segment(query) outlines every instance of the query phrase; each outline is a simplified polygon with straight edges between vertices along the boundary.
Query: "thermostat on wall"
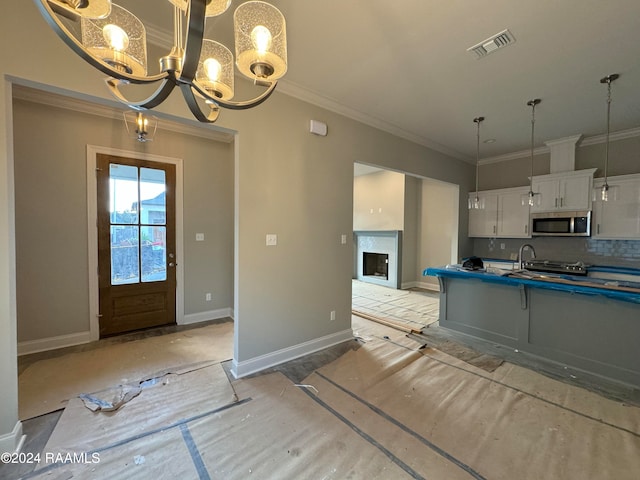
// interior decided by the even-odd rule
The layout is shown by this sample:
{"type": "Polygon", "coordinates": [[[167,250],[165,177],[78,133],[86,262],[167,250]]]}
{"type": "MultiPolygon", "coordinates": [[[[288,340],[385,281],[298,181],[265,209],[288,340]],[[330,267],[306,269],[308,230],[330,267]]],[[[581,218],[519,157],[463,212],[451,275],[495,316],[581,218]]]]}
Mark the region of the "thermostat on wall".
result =
{"type": "Polygon", "coordinates": [[[327,134],[327,124],[316,120],[310,120],[310,133],[322,136],[326,136],[327,134]]]}

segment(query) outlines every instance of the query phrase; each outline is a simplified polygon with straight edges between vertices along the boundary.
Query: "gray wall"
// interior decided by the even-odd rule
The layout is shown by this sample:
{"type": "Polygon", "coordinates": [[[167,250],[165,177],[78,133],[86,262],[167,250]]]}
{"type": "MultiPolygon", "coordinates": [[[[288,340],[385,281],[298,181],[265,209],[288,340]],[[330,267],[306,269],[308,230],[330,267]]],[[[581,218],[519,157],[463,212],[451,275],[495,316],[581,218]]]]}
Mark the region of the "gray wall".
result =
{"type": "Polygon", "coordinates": [[[19,100],[14,102],[14,140],[16,207],[16,241],[18,341],[28,341],[88,331],[89,319],[86,159],[86,144],[106,146],[134,152],[142,152],[184,159],[184,259],[177,260],[184,263],[185,315],[233,307],[233,158],[232,145],[159,129],[153,141],[143,144],[125,135],[124,122],[19,100]],[[205,233],[205,242],[195,242],[195,232],[205,233]],[[212,302],[205,302],[205,292],[212,292],[212,302]]]}
{"type": "MultiPolygon", "coordinates": [[[[508,259],[517,252],[520,245],[525,242],[533,244],[539,258],[555,260],[581,261],[597,265],[611,265],[640,267],[640,241],[622,240],[606,240],[567,238],[536,238],[523,240],[511,239],[484,239],[476,238],[474,242],[473,255],[493,258],[508,259]]],[[[525,158],[480,166],[480,189],[485,190],[527,185],[530,166],[530,158],[525,158]]],[[[640,173],[640,136],[611,142],[610,147],[608,176],[613,176],[640,173]]],[[[576,170],[591,168],[598,168],[594,177],[603,177],[604,155],[605,144],[593,144],[576,148],[576,170]]],[[[549,154],[534,156],[534,175],[549,174],[549,154]]]]}
{"type": "MultiPolygon", "coordinates": [[[[434,178],[459,185],[462,205],[473,182],[473,166],[283,94],[276,93],[264,105],[245,112],[223,111],[218,126],[238,132],[234,148],[235,164],[234,276],[235,336],[235,360],[242,361],[259,357],[350,328],[351,280],[352,255],[350,243],[342,246],[339,235],[351,232],[353,220],[353,162],[363,162],[424,177],[434,178]],[[329,126],[328,137],[318,137],[307,133],[310,118],[325,121],[329,126]],[[278,233],[278,246],[265,247],[266,233],[278,233]],[[337,321],[329,322],[329,310],[337,310],[337,321]]],[[[0,447],[5,451],[13,450],[20,428],[17,418],[17,398],[14,225],[14,202],[13,179],[14,152],[12,139],[11,82],[17,82],[104,103],[114,104],[104,86],[103,75],[88,65],[68,49],[45,24],[33,2],[15,2],[11,15],[0,16],[0,28],[5,38],[12,38],[11,49],[0,50],[0,72],[4,80],[0,87],[0,271],[0,403],[0,447]]],[[[193,121],[178,91],[156,110],[161,115],[193,121]]],[[[460,255],[472,253],[472,242],[466,237],[467,211],[460,209],[460,255]]]]}

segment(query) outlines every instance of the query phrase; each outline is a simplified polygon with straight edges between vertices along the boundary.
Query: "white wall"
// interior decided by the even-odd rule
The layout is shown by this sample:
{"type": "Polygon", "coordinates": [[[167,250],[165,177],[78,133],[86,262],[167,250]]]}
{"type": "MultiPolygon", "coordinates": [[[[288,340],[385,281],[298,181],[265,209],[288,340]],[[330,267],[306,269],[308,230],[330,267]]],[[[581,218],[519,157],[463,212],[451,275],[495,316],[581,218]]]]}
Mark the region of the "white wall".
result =
{"type": "Polygon", "coordinates": [[[404,230],[405,184],[405,175],[387,170],[354,177],[354,201],[353,230],[404,230]]]}

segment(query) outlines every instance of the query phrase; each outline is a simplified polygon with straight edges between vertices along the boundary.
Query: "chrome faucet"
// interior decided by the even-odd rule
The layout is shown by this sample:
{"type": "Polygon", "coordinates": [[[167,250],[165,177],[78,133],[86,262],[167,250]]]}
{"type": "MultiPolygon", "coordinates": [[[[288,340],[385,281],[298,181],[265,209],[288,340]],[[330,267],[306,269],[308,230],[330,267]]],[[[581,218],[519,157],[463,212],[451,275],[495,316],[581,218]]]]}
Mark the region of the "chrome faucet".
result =
{"type": "Polygon", "coordinates": [[[533,246],[530,244],[524,244],[519,248],[518,257],[518,267],[519,269],[523,269],[523,260],[522,262],[523,251],[528,247],[531,253],[531,258],[534,259],[536,258],[535,250],[533,246]]]}

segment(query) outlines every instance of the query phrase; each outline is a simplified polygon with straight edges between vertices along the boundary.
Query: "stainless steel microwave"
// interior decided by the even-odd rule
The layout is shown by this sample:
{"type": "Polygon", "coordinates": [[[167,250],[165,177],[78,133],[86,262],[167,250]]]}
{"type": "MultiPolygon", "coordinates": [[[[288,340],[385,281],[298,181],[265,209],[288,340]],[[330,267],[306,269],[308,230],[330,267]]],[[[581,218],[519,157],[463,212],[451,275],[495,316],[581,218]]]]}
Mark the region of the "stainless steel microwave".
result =
{"type": "Polygon", "coordinates": [[[531,228],[532,236],[573,236],[588,237],[591,233],[591,211],[567,211],[565,212],[540,212],[531,214],[531,228]]]}

